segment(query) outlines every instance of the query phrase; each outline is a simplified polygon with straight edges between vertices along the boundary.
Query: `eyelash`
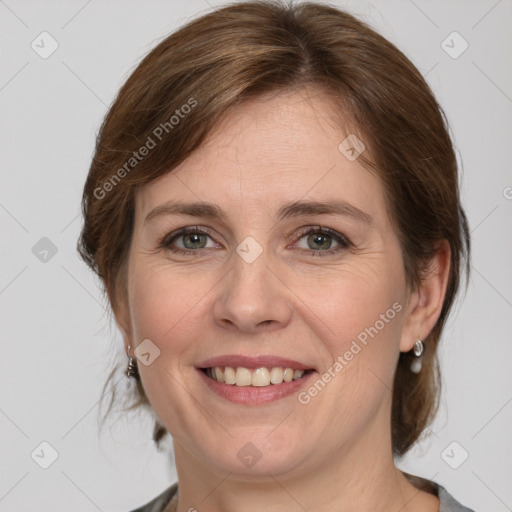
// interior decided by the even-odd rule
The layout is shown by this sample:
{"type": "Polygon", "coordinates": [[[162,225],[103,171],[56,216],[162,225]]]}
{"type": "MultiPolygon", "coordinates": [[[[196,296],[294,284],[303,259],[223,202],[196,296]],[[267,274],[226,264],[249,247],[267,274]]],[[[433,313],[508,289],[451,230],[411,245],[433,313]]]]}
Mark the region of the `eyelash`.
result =
{"type": "MultiPolygon", "coordinates": [[[[310,250],[311,256],[318,256],[322,257],[334,255],[354,246],[346,237],[335,231],[329,228],[325,228],[320,226],[312,227],[310,226],[299,231],[297,241],[299,241],[307,235],[316,234],[328,235],[338,242],[339,245],[334,249],[322,250],[310,250]]],[[[200,228],[195,226],[181,229],[165,236],[159,243],[159,248],[165,249],[177,254],[190,255],[199,255],[205,249],[184,249],[172,247],[172,242],[178,238],[190,234],[209,235],[213,240],[213,232],[207,228],[200,228]]]]}

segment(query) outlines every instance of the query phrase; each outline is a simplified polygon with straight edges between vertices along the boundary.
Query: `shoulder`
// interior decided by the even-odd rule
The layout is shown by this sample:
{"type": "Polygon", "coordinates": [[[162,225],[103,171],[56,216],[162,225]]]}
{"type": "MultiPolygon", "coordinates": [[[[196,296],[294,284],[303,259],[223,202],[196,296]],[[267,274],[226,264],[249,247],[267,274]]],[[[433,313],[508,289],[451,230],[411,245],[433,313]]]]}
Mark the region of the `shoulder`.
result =
{"type": "Polygon", "coordinates": [[[132,511],[133,512],[163,512],[166,507],[177,494],[178,488],[178,483],[176,482],[152,500],[144,505],[132,511]]]}
{"type": "Polygon", "coordinates": [[[419,489],[435,495],[439,498],[440,503],[439,512],[474,512],[473,510],[466,507],[459,502],[441,485],[433,481],[420,477],[403,472],[402,472],[412,485],[419,489]]]}
{"type": "MultiPolygon", "coordinates": [[[[436,493],[440,501],[440,505],[439,512],[474,512],[473,510],[466,507],[459,502],[442,486],[434,482],[416,477],[414,479],[417,483],[421,482],[423,488],[427,488],[430,489],[436,493]]],[[[178,491],[178,483],[176,482],[151,501],[131,512],[163,512],[166,506],[170,503],[172,499],[177,497],[178,491]]]]}
{"type": "Polygon", "coordinates": [[[435,484],[438,489],[438,496],[440,500],[440,507],[439,512],[474,512],[474,511],[464,506],[460,503],[441,486],[439,484],[435,484]]]}

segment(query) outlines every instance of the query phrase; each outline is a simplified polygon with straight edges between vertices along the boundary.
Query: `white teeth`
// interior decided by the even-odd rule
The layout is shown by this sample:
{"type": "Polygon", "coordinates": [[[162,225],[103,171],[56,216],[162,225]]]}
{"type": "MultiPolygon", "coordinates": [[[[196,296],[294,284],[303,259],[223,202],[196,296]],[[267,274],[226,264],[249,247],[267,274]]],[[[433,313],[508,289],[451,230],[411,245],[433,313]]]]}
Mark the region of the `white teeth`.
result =
{"type": "Polygon", "coordinates": [[[212,368],[208,368],[206,373],[211,378],[219,382],[230,385],[263,387],[272,384],[276,385],[281,383],[299,379],[304,375],[305,371],[291,368],[274,367],[269,369],[264,367],[252,370],[244,367],[221,367],[217,366],[212,368]]]}
{"type": "MultiPolygon", "coordinates": [[[[283,378],[284,374],[283,370],[284,369],[275,367],[270,372],[270,376],[269,376],[271,384],[279,384],[283,382],[283,378]]],[[[267,385],[269,384],[264,384],[267,385]]]]}
{"type": "Polygon", "coordinates": [[[293,375],[293,380],[296,380],[302,377],[304,373],[304,371],[302,370],[294,370],[293,375]]]}
{"type": "Polygon", "coordinates": [[[284,373],[283,378],[285,382],[289,382],[293,380],[294,371],[290,368],[286,368],[284,371],[284,373]]]}
{"type": "Polygon", "coordinates": [[[225,367],[224,376],[224,383],[231,385],[235,385],[236,383],[236,374],[235,370],[231,367],[225,367]]]}
{"type": "Polygon", "coordinates": [[[215,380],[220,381],[218,382],[223,382],[223,375],[222,371],[219,367],[215,367],[214,370],[215,380]]]}
{"type": "Polygon", "coordinates": [[[250,386],[251,384],[251,373],[249,369],[241,367],[238,367],[236,371],[236,385],[239,386],[250,386]]]}
{"type": "Polygon", "coordinates": [[[267,368],[258,368],[253,371],[252,376],[252,386],[267,386],[270,384],[271,380],[270,374],[267,368]]]}

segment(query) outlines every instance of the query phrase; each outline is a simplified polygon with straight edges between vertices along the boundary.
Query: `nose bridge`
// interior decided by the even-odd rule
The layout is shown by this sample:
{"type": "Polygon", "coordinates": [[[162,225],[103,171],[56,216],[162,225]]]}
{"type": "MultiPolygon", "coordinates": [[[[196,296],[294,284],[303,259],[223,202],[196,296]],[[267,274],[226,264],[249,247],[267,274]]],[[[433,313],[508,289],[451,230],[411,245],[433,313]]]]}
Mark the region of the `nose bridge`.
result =
{"type": "Polygon", "coordinates": [[[270,269],[271,259],[269,252],[254,237],[246,237],[238,246],[230,261],[231,269],[223,283],[223,290],[214,309],[216,321],[224,326],[229,325],[248,332],[260,329],[264,326],[284,327],[289,321],[291,316],[290,305],[285,287],[270,269]]]}
{"type": "Polygon", "coordinates": [[[237,246],[236,253],[232,258],[233,271],[231,287],[233,292],[240,294],[241,293],[254,294],[260,291],[269,291],[268,274],[270,274],[269,265],[269,255],[268,250],[264,250],[261,245],[256,246],[256,241],[244,241],[237,246]]]}

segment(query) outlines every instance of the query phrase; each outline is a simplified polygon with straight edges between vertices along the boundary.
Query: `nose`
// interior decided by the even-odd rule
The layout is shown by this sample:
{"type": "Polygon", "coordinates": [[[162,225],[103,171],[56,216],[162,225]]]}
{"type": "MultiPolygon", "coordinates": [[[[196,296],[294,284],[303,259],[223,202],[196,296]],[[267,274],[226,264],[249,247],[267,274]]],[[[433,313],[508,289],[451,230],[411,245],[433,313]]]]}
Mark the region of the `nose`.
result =
{"type": "Polygon", "coordinates": [[[226,328],[251,333],[281,329],[290,323],[292,308],[290,297],[291,293],[282,279],[278,277],[277,269],[271,269],[264,250],[257,259],[249,263],[237,254],[233,254],[231,271],[227,273],[221,283],[222,288],[213,308],[214,319],[217,325],[226,328]]]}

